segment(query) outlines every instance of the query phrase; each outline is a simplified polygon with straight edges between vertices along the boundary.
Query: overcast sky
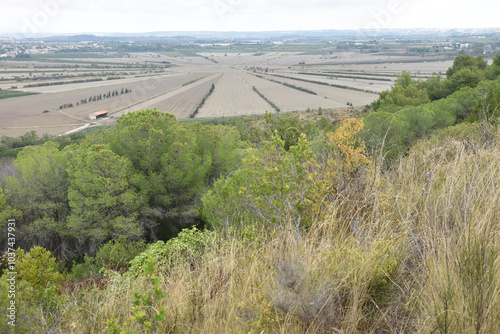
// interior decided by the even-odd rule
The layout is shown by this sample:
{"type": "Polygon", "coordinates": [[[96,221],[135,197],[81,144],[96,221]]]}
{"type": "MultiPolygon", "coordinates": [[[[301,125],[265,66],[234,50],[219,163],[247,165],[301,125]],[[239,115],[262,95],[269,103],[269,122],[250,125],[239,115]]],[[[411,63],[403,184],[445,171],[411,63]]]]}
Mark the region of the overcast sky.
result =
{"type": "Polygon", "coordinates": [[[0,0],[0,33],[30,33],[137,32],[168,31],[260,31],[283,30],[363,29],[401,28],[500,28],[500,1],[496,0],[307,0],[130,0],[113,1],[105,0],[0,0]]]}

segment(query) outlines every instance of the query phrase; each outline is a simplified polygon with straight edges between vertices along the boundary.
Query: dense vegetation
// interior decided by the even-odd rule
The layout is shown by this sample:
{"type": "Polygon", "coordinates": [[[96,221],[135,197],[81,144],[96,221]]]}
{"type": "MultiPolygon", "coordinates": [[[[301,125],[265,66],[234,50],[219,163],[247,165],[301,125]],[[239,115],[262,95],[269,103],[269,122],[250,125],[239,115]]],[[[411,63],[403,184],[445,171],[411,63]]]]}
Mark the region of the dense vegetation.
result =
{"type": "Polygon", "coordinates": [[[452,67],[448,69],[446,80],[436,76],[424,81],[413,80],[408,72],[403,72],[397,80],[391,90],[382,92],[378,100],[372,104],[375,111],[369,114],[365,119],[364,141],[371,153],[382,150],[388,162],[392,161],[410,148],[415,141],[431,131],[456,124],[465,120],[474,121],[482,120],[491,122],[499,116],[497,107],[500,101],[500,83],[498,79],[500,72],[500,54],[494,58],[492,66],[487,64],[480,55],[475,58],[469,55],[460,55],[456,58],[452,67]]]}
{"type": "MultiPolygon", "coordinates": [[[[370,112],[331,122],[322,109],[319,121],[302,121],[297,114],[265,115],[263,119],[226,119],[217,124],[180,123],[172,116],[152,109],[129,113],[119,119],[116,126],[66,146],[50,141],[23,149],[14,161],[11,175],[0,175],[0,225],[5,236],[7,218],[17,219],[17,328],[20,333],[44,332],[177,333],[195,332],[224,333],[382,332],[387,333],[494,333],[500,321],[500,250],[496,241],[500,236],[500,134],[498,109],[500,105],[499,55],[492,65],[484,65],[480,58],[457,58],[446,80],[439,79],[438,87],[454,87],[440,98],[434,97],[436,78],[420,82],[403,73],[390,91],[382,93],[370,112]],[[461,71],[460,78],[479,75],[478,82],[453,77],[461,71]]],[[[6,273],[0,281],[0,290],[7,291],[6,273]]],[[[8,301],[2,297],[0,304],[5,310],[8,301]]]]}

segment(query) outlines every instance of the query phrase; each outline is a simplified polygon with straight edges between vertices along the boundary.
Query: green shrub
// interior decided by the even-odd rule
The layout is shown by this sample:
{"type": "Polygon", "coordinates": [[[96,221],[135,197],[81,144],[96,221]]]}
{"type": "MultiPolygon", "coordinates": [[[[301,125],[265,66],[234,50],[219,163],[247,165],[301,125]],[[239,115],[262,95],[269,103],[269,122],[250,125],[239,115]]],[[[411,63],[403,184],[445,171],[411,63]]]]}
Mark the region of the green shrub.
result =
{"type": "Polygon", "coordinates": [[[329,130],[331,126],[331,125],[327,118],[323,116],[319,121],[318,124],[318,128],[321,130],[329,130]]]}
{"type": "Polygon", "coordinates": [[[167,306],[160,306],[159,302],[165,297],[165,293],[162,290],[160,285],[161,279],[155,272],[155,262],[153,258],[149,258],[145,263],[143,268],[149,284],[149,288],[143,293],[139,291],[134,292],[134,300],[132,304],[132,313],[128,321],[127,321],[122,325],[119,324],[117,319],[108,320],[106,323],[109,329],[109,333],[113,334],[128,333],[138,333],[135,329],[129,330],[122,328],[133,327],[140,328],[140,334],[145,331],[153,333],[158,333],[158,327],[165,319],[165,315],[167,310],[167,306]]]}
{"type": "Polygon", "coordinates": [[[35,246],[26,254],[21,248],[17,252],[18,261],[17,259],[16,269],[19,278],[29,283],[33,288],[42,290],[47,288],[50,285],[61,281],[63,277],[59,271],[55,258],[51,257],[51,253],[42,247],[35,246]]]}
{"type": "Polygon", "coordinates": [[[276,131],[272,142],[263,143],[260,150],[250,150],[241,167],[227,178],[221,178],[202,198],[202,215],[206,222],[215,228],[224,228],[230,226],[243,226],[249,223],[256,223],[275,228],[291,222],[296,228],[310,227],[315,214],[319,214],[330,201],[335,201],[346,194],[342,189],[355,185],[362,188],[366,186],[362,178],[356,177],[369,163],[365,155],[364,146],[358,143],[356,137],[363,125],[359,120],[345,119],[335,133],[330,133],[315,142],[309,142],[304,134],[300,135],[298,143],[287,148],[285,140],[281,139],[276,131]]]}
{"type": "Polygon", "coordinates": [[[71,269],[70,280],[77,281],[87,279],[98,275],[100,269],[95,263],[95,258],[90,257],[86,255],[83,263],[79,263],[73,262],[73,265],[71,269]]]}
{"type": "Polygon", "coordinates": [[[191,229],[183,229],[176,238],[171,239],[166,242],[160,241],[149,245],[145,251],[138,255],[130,262],[131,266],[129,271],[131,275],[136,275],[144,272],[146,264],[149,259],[154,259],[157,268],[168,271],[169,267],[177,261],[192,261],[200,255],[204,247],[206,242],[211,234],[211,232],[200,232],[195,226],[191,229]]]}
{"type": "Polygon", "coordinates": [[[25,331],[20,330],[19,333],[42,333],[55,332],[59,321],[64,314],[64,305],[68,303],[66,294],[60,294],[61,290],[61,286],[57,284],[63,280],[63,275],[59,272],[57,263],[55,258],[51,257],[51,253],[42,247],[35,246],[26,254],[21,248],[17,252],[18,259],[15,268],[18,274],[18,279],[16,283],[16,302],[18,313],[16,315],[17,323],[29,329],[25,331]]]}
{"type": "Polygon", "coordinates": [[[37,333],[48,332],[48,331],[43,330],[50,326],[48,323],[47,319],[41,319],[40,316],[43,312],[43,304],[38,304],[37,300],[34,299],[35,295],[34,289],[25,280],[17,280],[15,286],[16,293],[14,299],[8,298],[8,293],[12,282],[8,281],[10,275],[4,275],[0,277],[0,289],[4,294],[0,300],[0,307],[2,310],[2,316],[0,316],[0,333],[37,333]],[[11,307],[10,301],[15,300],[15,322],[13,323],[14,318],[8,316],[10,311],[6,311],[11,307]],[[6,329],[12,328],[11,332],[6,329]],[[37,306],[42,306],[39,310],[37,306]],[[15,323],[15,327],[11,326],[15,323]]]}
{"type": "Polygon", "coordinates": [[[95,261],[97,266],[101,268],[119,270],[128,267],[131,260],[141,253],[146,249],[146,245],[144,241],[130,241],[125,238],[121,238],[118,240],[112,240],[101,246],[96,254],[95,261]]]}

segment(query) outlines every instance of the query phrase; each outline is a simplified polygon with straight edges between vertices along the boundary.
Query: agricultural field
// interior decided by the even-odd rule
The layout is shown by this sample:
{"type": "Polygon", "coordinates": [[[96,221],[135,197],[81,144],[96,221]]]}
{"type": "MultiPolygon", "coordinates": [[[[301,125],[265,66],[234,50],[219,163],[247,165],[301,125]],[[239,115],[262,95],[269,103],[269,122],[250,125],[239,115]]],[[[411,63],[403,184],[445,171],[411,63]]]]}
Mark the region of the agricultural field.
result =
{"type": "Polygon", "coordinates": [[[9,98],[0,99],[0,135],[19,136],[34,129],[39,134],[61,134],[91,123],[88,117],[90,113],[101,110],[108,110],[112,119],[92,121],[98,124],[105,122],[111,123],[123,113],[147,108],[156,109],[174,114],[178,119],[221,117],[260,114],[277,109],[283,112],[322,108],[327,109],[345,108],[347,103],[362,107],[377,99],[380,92],[390,88],[401,71],[406,70],[416,77],[426,78],[435,73],[444,73],[452,61],[444,58],[340,52],[308,51],[305,45],[293,47],[280,46],[266,50],[259,46],[214,52],[201,50],[193,51],[117,53],[84,53],[36,55],[27,60],[0,60],[0,86],[2,92],[15,91],[21,93],[5,95],[9,98]],[[207,94],[213,83],[215,88],[195,115],[193,113],[207,94]],[[310,81],[322,82],[328,85],[317,84],[310,81]]]}
{"type": "Polygon", "coordinates": [[[259,97],[257,93],[253,91],[251,86],[244,82],[240,77],[239,71],[233,70],[226,70],[222,73],[222,77],[215,84],[215,90],[202,107],[197,116],[199,118],[248,115],[257,114],[263,114],[267,110],[272,112],[272,107],[265,101],[259,97]]]}
{"type": "Polygon", "coordinates": [[[304,74],[304,72],[297,73],[285,73],[279,74],[291,79],[288,79],[281,77],[277,79],[282,81],[297,79],[299,80],[323,82],[336,87],[349,87],[354,88],[354,90],[380,93],[384,90],[390,89],[396,78],[384,78],[384,81],[375,79],[373,77],[365,76],[341,74],[339,75],[332,73],[323,74],[319,75],[316,73],[304,74]]]}
{"type": "Polygon", "coordinates": [[[389,89],[392,83],[386,84],[382,87],[369,84],[373,81],[360,82],[360,80],[353,81],[331,80],[314,77],[303,76],[299,75],[291,75],[285,74],[279,77],[265,75],[262,77],[305,88],[314,92],[319,96],[337,103],[344,107],[348,102],[353,104],[353,106],[363,106],[368,104],[378,97],[378,95],[372,91],[378,91],[380,92],[385,89],[389,89]],[[348,89],[329,86],[291,79],[292,78],[297,78],[306,80],[323,82],[335,85],[340,85],[351,88],[353,89],[348,89]],[[367,90],[367,92],[359,91],[354,89],[367,90]]]}
{"type": "MultiPolygon", "coordinates": [[[[249,85],[254,86],[265,96],[279,107],[281,112],[305,110],[309,108],[316,108],[320,107],[325,108],[336,108],[345,106],[346,105],[329,99],[321,95],[314,95],[304,92],[267,80],[246,73],[242,73],[241,76],[249,85]]],[[[303,87],[302,82],[296,84],[303,87]]]]}
{"type": "MultiPolygon", "coordinates": [[[[188,118],[190,114],[194,111],[210,88],[212,84],[215,84],[219,79],[221,75],[215,74],[186,86],[173,91],[166,95],[144,103],[148,105],[143,108],[150,109],[155,109],[170,113],[177,117],[179,119],[183,119],[188,118]]],[[[135,109],[143,109],[139,106],[135,106],[135,109]]]]}
{"type": "Polygon", "coordinates": [[[75,89],[15,98],[0,99],[0,130],[2,135],[17,136],[33,129],[39,133],[60,134],[90,122],[88,115],[93,112],[105,109],[111,113],[133,110],[133,106],[182,87],[182,84],[189,81],[205,75],[204,73],[186,73],[177,75],[168,75],[145,78],[131,82],[114,82],[110,85],[96,86],[94,82],[86,84],[83,88],[79,83],[75,89]],[[91,98],[115,91],[119,93],[125,89],[131,91],[127,94],[120,94],[111,97],[89,102],[91,98]],[[65,104],[72,104],[73,107],[59,108],[65,104]],[[88,103],[81,103],[81,99],[86,99],[88,103]]]}

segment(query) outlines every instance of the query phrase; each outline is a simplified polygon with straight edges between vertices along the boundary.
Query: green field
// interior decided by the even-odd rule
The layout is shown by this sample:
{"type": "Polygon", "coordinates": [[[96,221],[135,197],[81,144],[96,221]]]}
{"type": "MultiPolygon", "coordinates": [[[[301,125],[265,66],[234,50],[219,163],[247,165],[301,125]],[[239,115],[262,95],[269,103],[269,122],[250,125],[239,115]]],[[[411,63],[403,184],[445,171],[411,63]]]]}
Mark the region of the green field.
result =
{"type": "Polygon", "coordinates": [[[0,89],[0,99],[4,99],[7,98],[24,96],[31,95],[39,94],[40,93],[28,92],[19,91],[11,90],[4,90],[0,89]]]}

